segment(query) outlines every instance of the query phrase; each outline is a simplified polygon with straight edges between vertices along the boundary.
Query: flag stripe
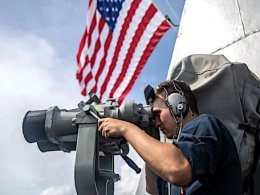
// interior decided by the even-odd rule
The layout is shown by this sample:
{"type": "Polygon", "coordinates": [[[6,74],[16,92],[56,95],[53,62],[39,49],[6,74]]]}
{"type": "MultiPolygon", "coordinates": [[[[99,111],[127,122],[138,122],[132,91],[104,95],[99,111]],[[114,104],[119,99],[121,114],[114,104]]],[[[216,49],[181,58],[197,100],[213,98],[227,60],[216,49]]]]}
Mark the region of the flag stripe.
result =
{"type": "MultiPolygon", "coordinates": [[[[98,13],[96,16],[99,20],[99,29],[97,34],[101,34],[101,36],[92,36],[92,39],[98,39],[94,42],[96,42],[94,49],[90,49],[90,51],[92,51],[92,53],[88,55],[92,56],[91,55],[95,57],[91,59],[91,64],[89,65],[93,68],[91,69],[87,69],[83,71],[87,73],[86,74],[90,71],[94,73],[92,74],[95,75],[99,67],[99,65],[100,64],[96,63],[96,57],[98,53],[98,56],[100,52],[98,52],[103,44],[104,40],[103,42],[104,37],[108,36],[107,35],[107,31],[109,30],[105,30],[103,29],[107,29],[104,25],[105,22],[104,21],[99,15],[98,13]],[[103,34],[104,32],[104,36],[103,34]]],[[[92,80],[94,81],[91,81],[91,85],[89,85],[86,83],[87,84],[83,86],[89,90],[87,91],[91,91],[95,88],[96,84],[96,81],[92,80]],[[94,86],[93,84],[94,82],[94,86]]],[[[91,46],[95,44],[93,44],[89,47],[94,48],[91,46]]],[[[92,77],[92,79],[96,79],[94,78],[92,77]]]]}
{"type": "MultiPolygon", "coordinates": [[[[96,57],[100,48],[101,48],[101,42],[100,37],[98,37],[95,44],[94,51],[91,58],[91,65],[92,69],[95,63],[96,57]]],[[[99,20],[98,29],[99,34],[101,34],[102,30],[104,26],[104,22],[105,23],[103,20],[99,20]]]]}
{"type": "MultiPolygon", "coordinates": [[[[88,83],[90,83],[92,87],[93,83],[93,80],[89,80],[93,78],[93,76],[89,77],[88,76],[90,73],[92,76],[92,69],[95,61],[96,55],[96,53],[99,49],[100,45],[98,36],[90,36],[92,40],[97,40],[95,41],[89,41],[87,53],[85,61],[86,61],[83,68],[83,79],[85,76],[89,78],[86,83],[86,80],[82,80],[81,85],[82,87],[87,89],[89,92],[91,87],[88,86],[88,83]],[[91,68],[87,67],[90,66],[91,68]]],[[[91,29],[92,33],[90,34],[98,35],[99,33],[99,29],[95,27],[97,27],[97,20],[100,18],[96,13],[92,16],[94,17],[92,21],[96,21],[91,23],[91,29]]],[[[102,28],[102,25],[101,26],[102,28]]]]}
{"type": "Polygon", "coordinates": [[[139,25],[133,38],[133,39],[132,43],[131,43],[127,54],[124,62],[122,66],[122,70],[116,82],[109,95],[109,97],[113,97],[114,95],[114,93],[120,84],[123,80],[127,72],[127,70],[128,68],[133,55],[139,41],[145,29],[156,12],[156,9],[152,3],[146,12],[139,25]]]}
{"type": "MultiPolygon", "coordinates": [[[[92,75],[90,71],[86,76],[84,80],[84,83],[90,83],[88,82],[92,79],[92,75]]],[[[81,94],[85,96],[86,95],[86,91],[87,91],[86,87],[84,87],[81,93],[83,93],[81,94]]]]}
{"type": "MultiPolygon", "coordinates": [[[[122,66],[126,57],[132,41],[133,41],[133,37],[135,34],[138,28],[139,24],[141,20],[144,16],[150,4],[150,2],[148,1],[142,1],[138,4],[138,8],[136,9],[135,14],[130,23],[125,36],[122,46],[120,50],[119,57],[111,77],[110,78],[108,83],[107,84],[107,88],[105,92],[104,97],[109,97],[109,93],[112,89],[122,69],[122,66]]],[[[127,17],[127,16],[128,15],[124,16],[127,17]]]]}
{"type": "Polygon", "coordinates": [[[86,27],[82,38],[83,39],[81,39],[77,55],[77,63],[81,68],[81,64],[80,57],[82,52],[85,45],[85,41],[88,34],[87,31],[86,27]]]}
{"type": "Polygon", "coordinates": [[[125,97],[129,92],[131,89],[137,78],[140,74],[145,64],[145,63],[150,56],[152,51],[159,41],[161,36],[171,27],[167,21],[163,21],[162,23],[155,32],[150,40],[150,41],[142,55],[141,60],[140,60],[131,80],[128,85],[122,93],[121,95],[118,99],[118,103],[121,104],[125,97]]]}
{"type": "MultiPolygon", "coordinates": [[[[91,34],[87,33],[89,32],[89,27],[88,23],[89,23],[87,19],[87,24],[85,29],[85,33],[86,37],[83,36],[84,41],[85,45],[83,48],[78,50],[78,55],[80,56],[79,58],[80,62],[80,66],[81,70],[78,71],[77,77],[81,86],[83,86],[85,85],[81,82],[84,82],[84,80],[82,80],[86,74],[84,74],[84,71],[86,67],[88,64],[88,54],[90,50],[88,46],[89,44],[90,43],[86,44],[86,41],[91,42],[89,41],[88,41],[91,36],[87,36],[91,34]]],[[[88,18],[91,18],[91,22],[92,21],[94,17],[96,12],[95,11],[95,1],[89,1],[89,5],[87,14],[88,18]]]]}
{"type": "Polygon", "coordinates": [[[92,68],[93,75],[97,75],[96,74],[99,68],[100,64],[100,62],[104,54],[104,45],[106,40],[104,39],[106,39],[109,32],[109,30],[105,25],[105,21],[101,18],[100,17],[99,24],[99,32],[100,36],[98,38],[97,42],[99,42],[100,46],[98,47],[100,47],[97,51],[95,48],[96,57],[95,61],[93,61],[94,64],[92,65],[93,69],[92,68]]]}
{"type": "MultiPolygon", "coordinates": [[[[104,55],[102,59],[101,58],[101,62],[99,68],[95,77],[96,82],[98,82],[98,78],[99,79],[102,72],[106,63],[107,53],[108,55],[108,49],[112,39],[112,33],[109,33],[109,34],[106,40],[104,47],[104,55]]],[[[93,93],[96,93],[97,91],[97,84],[96,84],[93,90],[93,93]]]]}
{"type": "MultiPolygon", "coordinates": [[[[90,33],[91,35],[94,34],[93,32],[95,29],[97,22],[96,17],[96,13],[95,11],[94,16],[91,23],[89,31],[89,35],[90,33]]],[[[88,38],[88,47],[90,47],[92,39],[92,37],[90,36],[88,38]]]]}
{"type": "Polygon", "coordinates": [[[93,0],[89,0],[89,8],[90,6],[91,5],[93,0]]]}
{"type": "Polygon", "coordinates": [[[119,37],[115,50],[113,58],[111,63],[109,66],[109,71],[101,87],[101,93],[100,95],[101,99],[107,87],[107,84],[114,70],[118,56],[124,40],[128,27],[133,17],[138,6],[141,1],[142,0],[134,0],[131,5],[131,6],[130,10],[129,10],[121,31],[119,37]]]}
{"type": "Polygon", "coordinates": [[[85,86],[84,79],[88,73],[87,70],[86,66],[87,67],[88,67],[87,64],[89,64],[89,56],[87,55],[85,59],[85,63],[83,69],[82,67],[82,71],[81,75],[82,73],[82,78],[80,82],[81,86],[85,86]]]}
{"type": "Polygon", "coordinates": [[[121,94],[124,90],[130,81],[140,60],[142,55],[145,50],[147,45],[152,37],[153,33],[157,30],[158,26],[165,20],[163,17],[160,17],[160,12],[156,12],[156,13],[152,19],[151,20],[149,24],[145,30],[143,34],[135,51],[131,61],[125,77],[124,78],[123,82],[120,83],[120,85],[116,91],[115,94],[121,94]]]}
{"type": "MultiPolygon", "coordinates": [[[[110,31],[112,38],[111,43],[109,46],[106,59],[105,60],[105,65],[99,78],[97,84],[97,88],[96,95],[101,98],[101,87],[107,75],[109,70],[109,66],[111,63],[113,56],[113,55],[115,52],[116,45],[118,42],[119,36],[124,23],[128,13],[131,8],[132,1],[125,1],[122,6],[122,10],[121,10],[117,21],[117,25],[115,27],[113,32],[110,31]]],[[[104,99],[101,99],[102,101],[109,96],[103,95],[104,99]]],[[[108,83],[107,84],[108,86],[108,83]]],[[[106,94],[106,91],[105,92],[106,94]]]]}

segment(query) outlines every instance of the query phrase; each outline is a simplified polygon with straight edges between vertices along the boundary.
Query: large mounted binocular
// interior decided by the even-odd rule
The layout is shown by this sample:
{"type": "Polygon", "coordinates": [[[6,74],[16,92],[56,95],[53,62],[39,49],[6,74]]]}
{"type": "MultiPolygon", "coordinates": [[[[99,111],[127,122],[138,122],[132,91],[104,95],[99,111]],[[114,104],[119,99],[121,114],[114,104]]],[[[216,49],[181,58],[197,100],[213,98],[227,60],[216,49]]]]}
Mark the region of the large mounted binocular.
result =
{"type": "Polygon", "coordinates": [[[125,101],[120,107],[114,99],[106,100],[106,103],[101,103],[95,94],[89,93],[89,98],[87,102],[79,102],[78,108],[69,110],[60,109],[56,106],[52,107],[47,110],[28,111],[25,116],[23,122],[23,133],[26,140],[30,143],[36,142],[40,151],[44,152],[61,150],[65,152],[76,151],[75,167],[74,172],[76,190],[78,194],[84,194],[95,195],[99,194],[110,195],[114,194],[114,183],[120,179],[119,175],[114,173],[114,155],[121,155],[126,162],[130,166],[139,174],[140,170],[131,159],[126,156],[130,150],[127,141],[123,138],[111,138],[105,139],[97,130],[97,122],[99,118],[111,117],[130,122],[138,126],[149,134],[154,127],[152,124],[152,117],[151,98],[146,97],[148,105],[137,104],[133,101],[125,101]]]}

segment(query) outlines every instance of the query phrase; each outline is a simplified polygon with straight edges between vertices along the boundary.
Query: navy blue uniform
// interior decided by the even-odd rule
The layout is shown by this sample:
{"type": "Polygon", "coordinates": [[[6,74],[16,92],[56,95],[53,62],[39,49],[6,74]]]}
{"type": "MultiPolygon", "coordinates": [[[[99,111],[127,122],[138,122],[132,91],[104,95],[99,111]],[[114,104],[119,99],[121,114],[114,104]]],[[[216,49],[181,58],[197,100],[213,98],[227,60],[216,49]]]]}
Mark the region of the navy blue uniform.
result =
{"type": "MultiPolygon", "coordinates": [[[[232,137],[224,125],[214,117],[209,115],[204,114],[197,117],[185,125],[180,135],[179,141],[172,143],[180,149],[189,162],[191,166],[194,180],[188,185],[183,188],[185,195],[242,195],[242,174],[239,159],[234,141],[232,137]]],[[[177,195],[181,194],[181,188],[176,186],[171,186],[171,195],[177,195]]]]}

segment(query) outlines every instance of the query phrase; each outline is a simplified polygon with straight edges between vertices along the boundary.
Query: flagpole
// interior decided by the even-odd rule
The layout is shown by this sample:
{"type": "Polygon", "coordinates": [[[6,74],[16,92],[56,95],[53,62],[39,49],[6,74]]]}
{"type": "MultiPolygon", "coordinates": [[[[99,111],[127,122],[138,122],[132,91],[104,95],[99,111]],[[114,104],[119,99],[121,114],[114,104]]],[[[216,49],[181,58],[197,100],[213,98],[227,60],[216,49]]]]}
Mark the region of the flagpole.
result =
{"type": "Polygon", "coordinates": [[[165,15],[166,20],[170,22],[168,23],[170,23],[172,27],[179,27],[179,25],[173,23],[169,16],[167,15],[165,15]]]}
{"type": "MultiPolygon", "coordinates": [[[[179,25],[173,23],[169,16],[166,14],[167,15],[164,14],[163,13],[158,7],[156,3],[157,2],[155,2],[152,0],[151,0],[158,11],[159,11],[164,15],[165,19],[169,22],[170,26],[177,31],[177,29],[173,27],[179,27],[179,25]]],[[[176,18],[178,19],[178,16],[177,18],[175,12],[173,12],[176,18]]],[[[169,6],[168,2],[167,5],[169,6]]]]}

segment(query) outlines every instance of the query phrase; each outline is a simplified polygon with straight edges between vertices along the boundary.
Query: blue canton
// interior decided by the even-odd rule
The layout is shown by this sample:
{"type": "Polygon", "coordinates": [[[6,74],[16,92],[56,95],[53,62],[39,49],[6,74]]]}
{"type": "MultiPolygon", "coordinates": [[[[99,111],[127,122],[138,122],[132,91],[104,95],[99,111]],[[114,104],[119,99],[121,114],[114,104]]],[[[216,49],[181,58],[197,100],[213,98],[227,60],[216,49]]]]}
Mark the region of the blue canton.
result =
{"type": "Polygon", "coordinates": [[[112,32],[114,31],[115,25],[117,21],[117,19],[119,15],[119,13],[122,8],[122,4],[123,4],[125,0],[97,0],[97,8],[100,13],[105,20],[109,27],[112,32]]]}

